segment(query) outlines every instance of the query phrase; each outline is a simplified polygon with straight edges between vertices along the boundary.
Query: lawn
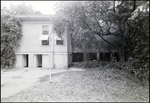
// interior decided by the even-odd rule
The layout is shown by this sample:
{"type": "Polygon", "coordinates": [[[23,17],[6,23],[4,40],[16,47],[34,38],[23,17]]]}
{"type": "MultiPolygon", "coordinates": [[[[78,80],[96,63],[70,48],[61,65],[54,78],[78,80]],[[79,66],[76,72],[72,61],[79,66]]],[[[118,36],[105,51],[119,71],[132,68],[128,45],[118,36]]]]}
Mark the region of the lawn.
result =
{"type": "Polygon", "coordinates": [[[41,101],[58,102],[62,101],[63,102],[148,102],[149,100],[149,86],[143,86],[138,83],[140,82],[136,80],[135,77],[128,73],[128,72],[117,69],[102,69],[97,68],[93,69],[87,69],[84,71],[69,71],[52,75],[52,83],[49,83],[49,77],[50,76],[46,75],[39,80],[37,85],[33,87],[27,89],[7,98],[2,98],[1,102],[2,101],[24,101],[37,102],[41,101]]]}

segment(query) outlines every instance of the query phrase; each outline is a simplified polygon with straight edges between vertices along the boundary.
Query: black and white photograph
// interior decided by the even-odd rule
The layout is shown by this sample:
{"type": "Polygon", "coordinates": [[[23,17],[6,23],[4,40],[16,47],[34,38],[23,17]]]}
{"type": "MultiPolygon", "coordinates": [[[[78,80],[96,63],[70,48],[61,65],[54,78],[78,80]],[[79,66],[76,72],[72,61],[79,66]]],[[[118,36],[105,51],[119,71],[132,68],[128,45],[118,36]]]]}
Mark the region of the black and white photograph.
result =
{"type": "Polygon", "coordinates": [[[149,0],[115,0],[85,1],[2,1],[1,2],[1,102],[149,102],[149,0]]]}

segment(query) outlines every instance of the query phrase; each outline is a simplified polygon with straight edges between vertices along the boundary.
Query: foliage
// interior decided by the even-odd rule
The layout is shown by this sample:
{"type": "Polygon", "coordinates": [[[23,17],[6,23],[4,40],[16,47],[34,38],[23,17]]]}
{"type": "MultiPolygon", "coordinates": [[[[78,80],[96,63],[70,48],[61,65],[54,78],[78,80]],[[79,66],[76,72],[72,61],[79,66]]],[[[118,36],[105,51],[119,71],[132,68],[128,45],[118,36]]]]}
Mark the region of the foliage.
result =
{"type": "Polygon", "coordinates": [[[34,10],[31,5],[26,5],[25,3],[21,3],[23,4],[15,5],[11,4],[8,9],[4,4],[2,8],[1,13],[1,14],[5,15],[3,14],[8,15],[23,15],[36,14],[43,14],[41,12],[37,11],[34,10]]]}
{"type": "Polygon", "coordinates": [[[1,68],[12,68],[14,66],[16,58],[15,57],[15,50],[19,47],[19,43],[21,39],[22,35],[22,31],[21,27],[22,27],[20,20],[12,16],[8,15],[2,15],[1,18],[1,68]]]}
{"type": "Polygon", "coordinates": [[[117,1],[113,0],[115,1],[82,1],[70,2],[62,3],[58,4],[57,13],[56,18],[58,15],[64,19],[56,19],[61,23],[65,23],[61,28],[65,27],[66,25],[71,31],[72,37],[76,37],[77,40],[74,40],[77,46],[82,47],[89,48],[91,48],[91,42],[98,44],[97,48],[101,48],[100,47],[99,45],[106,44],[101,47],[106,47],[108,50],[115,49],[119,52],[120,58],[122,63],[124,63],[126,59],[127,62],[132,62],[133,65],[127,64],[130,66],[130,69],[134,68],[134,74],[140,77],[141,78],[146,78],[150,75],[148,74],[149,68],[149,38],[149,5],[149,1],[117,1]],[[97,36],[101,39],[93,40],[95,39],[93,35],[97,36]],[[130,61],[130,57],[135,58],[130,61]],[[85,45],[84,47],[85,39],[87,44],[85,44],[86,46],[85,45]],[[110,39],[106,37],[111,36],[110,39]],[[112,35],[113,37],[115,39],[112,39],[112,35]],[[62,8],[58,7],[62,6],[62,8]],[[70,25],[72,26],[67,26],[70,25]],[[87,39],[90,38],[89,40],[87,39]],[[99,42],[94,42],[97,41],[99,42]],[[136,67],[136,72],[135,70],[136,67]]]}
{"type": "MultiPolygon", "coordinates": [[[[71,28],[72,35],[81,35],[79,36],[78,37],[78,41],[82,39],[83,40],[87,39],[87,37],[98,37],[99,39],[94,42],[94,39],[93,41],[89,41],[92,40],[92,39],[86,40],[86,43],[84,42],[86,46],[80,46],[85,48],[88,46],[93,48],[93,44],[95,44],[94,47],[98,48],[97,49],[101,48],[99,46],[99,44],[103,45],[101,44],[103,43],[99,43],[100,41],[105,42],[103,47],[108,47],[105,49],[109,49],[110,48],[118,50],[120,54],[120,56],[124,57],[125,36],[124,38],[126,31],[126,23],[128,19],[131,15],[131,11],[133,11],[136,9],[133,4],[135,2],[129,2],[121,1],[117,3],[119,4],[114,4],[117,2],[111,1],[78,1],[74,2],[67,2],[58,4],[58,6],[56,6],[57,10],[56,17],[58,17],[59,18],[55,21],[59,21],[59,24],[64,24],[63,26],[59,25],[61,29],[59,30],[61,31],[63,27],[67,26],[67,27],[71,28]],[[106,39],[105,37],[110,35],[113,36],[117,39],[113,40],[112,37],[106,39]],[[73,26],[68,26],[68,25],[72,25],[73,26]],[[92,46],[90,45],[88,44],[92,44],[92,46]],[[90,35],[87,34],[90,33],[90,35]],[[98,46],[96,45],[97,43],[98,45],[98,46]],[[92,36],[95,35],[97,36],[92,36]]],[[[58,27],[58,25],[57,25],[53,27],[58,27]]],[[[125,59],[124,58],[121,60],[123,61],[125,59]]],[[[57,24],[57,22],[53,23],[55,24],[56,23],[57,24]]],[[[79,45],[79,42],[75,42],[78,43],[79,45]]],[[[138,6],[137,4],[136,8],[138,6]]],[[[60,34],[59,32],[58,35],[60,34]]]]}
{"type": "Polygon", "coordinates": [[[96,61],[82,61],[84,62],[80,62],[71,66],[76,67],[89,68],[93,68],[100,67],[100,63],[96,61]]]}
{"type": "Polygon", "coordinates": [[[124,63],[125,64],[121,66],[126,68],[124,69],[126,69],[130,72],[134,74],[136,76],[141,80],[144,81],[148,81],[149,79],[149,63],[147,62],[148,63],[143,62],[141,58],[139,59],[131,57],[131,59],[130,57],[128,61],[124,63]]]}
{"type": "Polygon", "coordinates": [[[126,44],[127,44],[128,52],[125,53],[128,53],[128,61],[122,65],[136,76],[140,78],[140,79],[144,81],[149,80],[149,2],[144,2],[143,4],[142,2],[141,8],[137,8],[137,12],[136,10],[133,16],[132,16],[128,22],[128,26],[130,27],[129,32],[131,36],[129,36],[129,38],[126,44]],[[133,30],[130,30],[131,29],[133,30]]]}

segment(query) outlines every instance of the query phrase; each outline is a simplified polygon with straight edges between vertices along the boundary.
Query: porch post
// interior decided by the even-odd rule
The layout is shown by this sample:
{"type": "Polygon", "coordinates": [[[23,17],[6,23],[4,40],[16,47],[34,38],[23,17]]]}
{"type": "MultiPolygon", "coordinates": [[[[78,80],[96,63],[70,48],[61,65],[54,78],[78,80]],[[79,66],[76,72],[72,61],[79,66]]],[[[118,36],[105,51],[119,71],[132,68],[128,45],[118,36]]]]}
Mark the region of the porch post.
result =
{"type": "Polygon", "coordinates": [[[97,53],[97,60],[99,63],[99,54],[101,53],[97,53]]]}
{"type": "Polygon", "coordinates": [[[33,68],[33,63],[34,65],[33,58],[33,54],[29,54],[29,58],[28,62],[29,64],[29,68],[33,68]]]}

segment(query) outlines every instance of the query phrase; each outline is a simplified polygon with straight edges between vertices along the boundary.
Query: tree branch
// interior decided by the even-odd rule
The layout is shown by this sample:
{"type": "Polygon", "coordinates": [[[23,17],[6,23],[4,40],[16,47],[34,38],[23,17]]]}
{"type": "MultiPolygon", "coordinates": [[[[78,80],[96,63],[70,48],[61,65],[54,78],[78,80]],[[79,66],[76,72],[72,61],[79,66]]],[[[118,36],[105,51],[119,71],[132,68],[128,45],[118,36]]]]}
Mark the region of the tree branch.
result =
{"type": "Polygon", "coordinates": [[[109,42],[105,39],[99,34],[96,35],[99,35],[101,38],[102,39],[109,44],[115,48],[116,48],[116,46],[109,42]]]}
{"type": "Polygon", "coordinates": [[[101,34],[97,32],[92,30],[85,20],[80,17],[79,17],[87,26],[91,32],[94,32],[92,33],[96,34],[101,37],[102,41],[103,40],[115,48],[116,48],[116,46],[112,44],[105,39],[103,38],[101,34]]]}
{"type": "Polygon", "coordinates": [[[115,0],[113,2],[113,10],[115,14],[115,0]]]}
{"type": "Polygon", "coordinates": [[[134,12],[136,8],[136,0],[134,0],[133,3],[133,8],[130,13],[134,12]]]}
{"type": "Polygon", "coordinates": [[[86,25],[89,29],[91,31],[95,33],[97,33],[97,32],[92,30],[85,20],[83,18],[79,17],[86,25]]]}

